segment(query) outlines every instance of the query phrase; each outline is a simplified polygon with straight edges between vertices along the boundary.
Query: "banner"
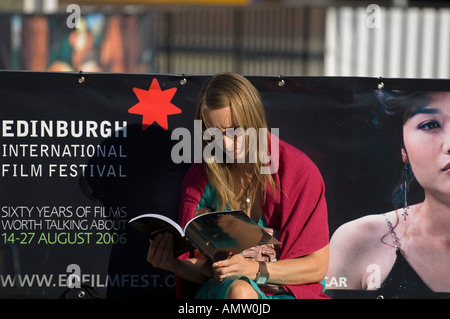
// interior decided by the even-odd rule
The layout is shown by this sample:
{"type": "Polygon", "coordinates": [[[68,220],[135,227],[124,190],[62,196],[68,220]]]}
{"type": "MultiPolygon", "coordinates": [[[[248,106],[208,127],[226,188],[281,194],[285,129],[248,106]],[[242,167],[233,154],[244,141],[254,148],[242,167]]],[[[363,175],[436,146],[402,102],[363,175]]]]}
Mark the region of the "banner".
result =
{"type": "MultiPolygon", "coordinates": [[[[174,299],[175,282],[173,274],[152,267],[146,260],[149,241],[127,224],[130,219],[142,213],[160,213],[176,220],[182,179],[194,156],[194,140],[190,157],[174,160],[173,150],[181,141],[181,136],[172,134],[174,130],[184,128],[184,142],[194,139],[194,115],[197,95],[207,76],[185,76],[146,74],[132,74],[17,72],[2,71],[0,75],[1,162],[0,191],[0,295],[6,298],[127,298],[140,296],[174,299]]],[[[343,225],[364,216],[393,211],[391,193],[401,177],[403,166],[400,149],[393,149],[385,127],[380,124],[380,92],[401,91],[447,91],[450,81],[314,77],[255,77],[247,77],[261,93],[270,128],[277,129],[280,138],[302,150],[315,162],[324,177],[329,215],[329,228],[332,235],[343,225]]],[[[327,276],[326,293],[336,298],[381,296],[375,286],[354,288],[349,274],[336,272],[327,276]]],[[[426,282],[435,283],[426,269],[442,269],[438,258],[420,265],[426,282]]],[[[414,204],[423,201],[423,192],[412,187],[408,194],[408,203],[413,217],[414,204]]],[[[338,264],[338,255],[331,244],[330,267],[338,264]]],[[[450,285],[438,285],[438,297],[450,291],[450,285]]],[[[385,298],[398,298],[402,293],[382,293],[385,298]]],[[[346,255],[345,263],[352,263],[358,256],[346,255]]],[[[380,265],[382,276],[391,265],[380,265]]],[[[448,259],[448,251],[441,250],[440,257],[448,259]]],[[[368,275],[377,275],[376,264],[368,275]]],[[[394,247],[386,239],[387,247],[394,247]]],[[[390,233],[386,223],[385,233],[390,233]]]]}

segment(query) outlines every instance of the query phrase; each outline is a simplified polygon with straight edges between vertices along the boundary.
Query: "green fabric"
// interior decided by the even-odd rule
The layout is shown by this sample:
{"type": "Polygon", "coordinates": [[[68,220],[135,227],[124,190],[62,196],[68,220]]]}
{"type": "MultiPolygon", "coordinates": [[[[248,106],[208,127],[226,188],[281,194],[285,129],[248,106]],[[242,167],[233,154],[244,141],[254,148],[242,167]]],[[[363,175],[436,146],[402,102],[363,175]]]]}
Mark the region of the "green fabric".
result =
{"type": "MultiPolygon", "coordinates": [[[[217,202],[217,194],[215,190],[210,184],[211,183],[207,182],[203,193],[197,206],[197,210],[203,208],[208,208],[212,210],[213,211],[217,211],[219,206],[217,202]]],[[[229,206],[227,205],[225,209],[226,211],[231,210],[229,206]]]]}
{"type": "Polygon", "coordinates": [[[294,296],[287,294],[282,294],[267,296],[261,291],[256,283],[252,280],[245,276],[240,277],[230,277],[220,282],[213,278],[209,279],[206,283],[201,286],[195,297],[197,299],[225,299],[227,295],[229,287],[237,280],[239,279],[247,281],[251,285],[258,295],[260,299],[295,299],[294,296]]]}
{"type": "MultiPolygon", "coordinates": [[[[260,299],[294,299],[293,295],[286,294],[282,294],[271,296],[267,296],[262,292],[254,281],[245,276],[240,277],[230,277],[222,281],[219,281],[213,278],[209,279],[206,283],[201,286],[195,297],[198,299],[225,299],[227,295],[229,287],[233,284],[233,282],[239,279],[247,281],[257,293],[260,299]]],[[[217,196],[216,192],[208,182],[197,206],[197,209],[204,208],[208,208],[214,211],[218,209],[217,196]]],[[[257,224],[262,227],[267,227],[266,223],[262,215],[257,224]]],[[[230,210],[230,208],[227,204],[225,210],[230,210]]]]}

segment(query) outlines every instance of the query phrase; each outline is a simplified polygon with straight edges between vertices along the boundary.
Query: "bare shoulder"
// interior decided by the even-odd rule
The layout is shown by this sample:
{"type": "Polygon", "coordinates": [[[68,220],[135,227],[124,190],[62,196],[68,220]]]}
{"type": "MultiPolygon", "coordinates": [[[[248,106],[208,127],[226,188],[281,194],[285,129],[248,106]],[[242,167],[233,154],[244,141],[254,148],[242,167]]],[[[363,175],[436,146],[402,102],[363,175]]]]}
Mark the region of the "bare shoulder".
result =
{"type": "Polygon", "coordinates": [[[368,215],[348,222],[340,226],[334,233],[331,239],[330,246],[341,246],[352,250],[358,247],[367,247],[367,244],[373,245],[375,242],[380,240],[388,231],[388,226],[386,218],[392,214],[387,212],[386,214],[378,214],[368,215]]]}
{"type": "Polygon", "coordinates": [[[339,227],[334,233],[330,241],[330,247],[329,270],[327,275],[330,282],[329,287],[336,289],[364,289],[367,275],[367,265],[372,263],[382,251],[388,247],[383,243],[382,239],[389,231],[386,220],[385,214],[376,214],[374,215],[368,215],[348,222],[339,227]],[[331,285],[338,279],[339,285],[331,285]]]}

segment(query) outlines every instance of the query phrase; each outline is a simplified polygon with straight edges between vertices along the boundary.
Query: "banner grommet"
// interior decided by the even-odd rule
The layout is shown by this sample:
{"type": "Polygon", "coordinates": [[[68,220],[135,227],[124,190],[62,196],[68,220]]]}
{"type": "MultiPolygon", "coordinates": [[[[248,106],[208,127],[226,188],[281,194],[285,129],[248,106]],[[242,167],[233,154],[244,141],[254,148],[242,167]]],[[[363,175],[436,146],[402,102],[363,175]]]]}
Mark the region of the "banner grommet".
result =
{"type": "Polygon", "coordinates": [[[79,72],[78,82],[81,84],[82,84],[86,81],[85,80],[84,76],[82,76],[82,71],[79,72]]]}
{"type": "Polygon", "coordinates": [[[187,82],[187,80],[184,74],[185,73],[181,74],[181,78],[182,77],[180,81],[181,86],[182,85],[185,85],[187,82]]]}
{"type": "Polygon", "coordinates": [[[378,82],[377,88],[381,90],[382,89],[384,89],[384,81],[383,83],[381,76],[379,79],[379,84],[378,82]]]}

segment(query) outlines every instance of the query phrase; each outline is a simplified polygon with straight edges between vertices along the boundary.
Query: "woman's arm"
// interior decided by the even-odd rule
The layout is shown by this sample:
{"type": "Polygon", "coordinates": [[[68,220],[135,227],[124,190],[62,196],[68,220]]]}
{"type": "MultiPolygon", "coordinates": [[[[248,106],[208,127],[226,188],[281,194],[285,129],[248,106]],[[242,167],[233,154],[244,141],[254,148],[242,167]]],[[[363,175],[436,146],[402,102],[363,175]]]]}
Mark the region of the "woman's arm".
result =
{"type": "MultiPolygon", "coordinates": [[[[266,262],[269,274],[269,283],[288,285],[297,285],[321,282],[325,276],[328,268],[328,245],[317,251],[303,257],[276,261],[277,262],[266,262]]],[[[255,261],[247,259],[241,255],[237,254],[228,259],[213,263],[213,268],[215,276],[218,280],[222,280],[229,276],[241,276],[245,275],[251,279],[255,279],[259,269],[259,264],[255,261]]]]}
{"type": "Polygon", "coordinates": [[[147,261],[154,266],[174,273],[180,277],[198,283],[204,283],[208,277],[203,273],[202,268],[206,261],[206,257],[199,255],[198,257],[189,259],[178,259],[174,257],[173,248],[173,235],[169,233],[157,235],[154,240],[151,241],[147,257],[147,261]]]}
{"type": "Polygon", "coordinates": [[[314,283],[318,283],[322,281],[327,273],[328,267],[329,250],[328,245],[325,247],[305,256],[297,258],[281,260],[271,263],[267,263],[267,267],[270,275],[268,282],[285,285],[296,285],[314,283]]]}

